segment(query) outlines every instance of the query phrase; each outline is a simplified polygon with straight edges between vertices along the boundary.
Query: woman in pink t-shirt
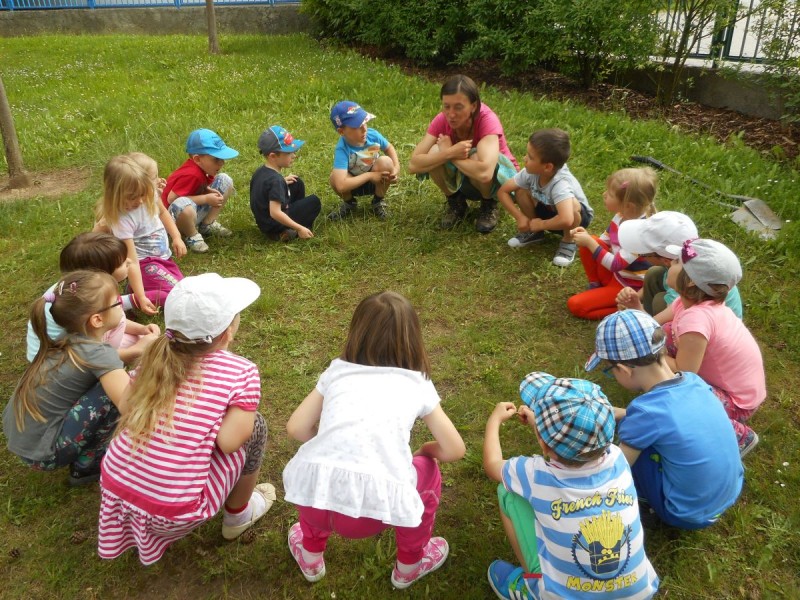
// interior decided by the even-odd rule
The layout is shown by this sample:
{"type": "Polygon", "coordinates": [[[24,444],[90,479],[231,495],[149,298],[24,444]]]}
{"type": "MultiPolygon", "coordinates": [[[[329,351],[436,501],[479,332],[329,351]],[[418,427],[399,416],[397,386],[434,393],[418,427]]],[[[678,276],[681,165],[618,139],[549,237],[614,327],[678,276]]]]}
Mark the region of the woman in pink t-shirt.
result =
{"type": "Polygon", "coordinates": [[[765,373],[760,349],[755,339],[742,322],[724,302],[729,290],[739,282],[742,274],[741,265],[733,252],[721,243],[706,238],[685,241],[683,247],[669,246],[667,252],[681,257],[673,261],[667,276],[667,284],[678,292],[679,296],[670,307],[672,311],[670,355],[668,362],[674,370],[695,372],[709,384],[724,406],[736,433],[741,456],[745,455],[757,445],[759,437],[745,422],[766,399],[765,373]]]}
{"type": "Polygon", "coordinates": [[[476,224],[477,232],[490,233],[497,225],[497,190],[504,181],[514,176],[519,168],[508,146],[502,124],[495,113],[487,106],[481,103],[478,87],[472,79],[463,75],[456,75],[447,80],[441,88],[442,111],[431,122],[424,136],[413,151],[408,170],[421,178],[430,177],[447,198],[447,208],[441,223],[443,229],[452,228],[467,215],[467,200],[480,200],[480,209],[476,224]]]}

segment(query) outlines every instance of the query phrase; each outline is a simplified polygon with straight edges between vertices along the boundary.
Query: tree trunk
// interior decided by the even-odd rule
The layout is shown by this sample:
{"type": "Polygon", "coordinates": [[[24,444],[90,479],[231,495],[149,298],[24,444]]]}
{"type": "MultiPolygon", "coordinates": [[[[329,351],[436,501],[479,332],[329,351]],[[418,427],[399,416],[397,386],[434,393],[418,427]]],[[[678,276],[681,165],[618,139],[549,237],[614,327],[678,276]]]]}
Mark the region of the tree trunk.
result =
{"type": "Polygon", "coordinates": [[[214,9],[213,0],[206,0],[206,12],[208,28],[209,53],[213,54],[219,54],[220,52],[217,35],[216,21],[214,9]]]}
{"type": "Polygon", "coordinates": [[[33,184],[30,177],[24,168],[22,157],[10,108],[2,78],[0,76],[0,133],[3,139],[6,159],[8,164],[9,172],[9,189],[15,189],[29,187],[33,184]]]}

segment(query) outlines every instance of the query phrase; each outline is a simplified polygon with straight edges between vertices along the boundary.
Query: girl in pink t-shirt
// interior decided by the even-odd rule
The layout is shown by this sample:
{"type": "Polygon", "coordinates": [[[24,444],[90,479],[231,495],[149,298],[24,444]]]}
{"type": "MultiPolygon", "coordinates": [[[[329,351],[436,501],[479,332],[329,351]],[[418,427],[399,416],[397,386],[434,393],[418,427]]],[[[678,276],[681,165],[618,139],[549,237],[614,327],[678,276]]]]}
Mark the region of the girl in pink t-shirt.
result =
{"type": "Polygon", "coordinates": [[[742,457],[758,444],[758,435],[745,423],[766,398],[765,372],[759,346],[748,329],[724,302],[727,292],[740,281],[742,273],[741,265],[733,252],[721,243],[706,238],[685,241],[683,247],[669,246],[667,252],[681,257],[673,261],[667,276],[667,284],[680,294],[672,305],[671,337],[669,365],[675,370],[695,372],[706,381],[723,404],[734,428],[742,457]]]}

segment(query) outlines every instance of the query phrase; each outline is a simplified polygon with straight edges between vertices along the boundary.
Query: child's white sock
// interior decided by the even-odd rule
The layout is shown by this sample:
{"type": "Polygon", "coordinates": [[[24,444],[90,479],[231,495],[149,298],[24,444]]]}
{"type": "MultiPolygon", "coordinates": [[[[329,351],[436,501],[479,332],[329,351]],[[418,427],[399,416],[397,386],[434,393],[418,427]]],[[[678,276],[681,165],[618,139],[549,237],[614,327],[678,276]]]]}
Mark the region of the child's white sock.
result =
{"type": "Polygon", "coordinates": [[[323,554],[322,552],[310,552],[301,546],[302,553],[303,559],[307,564],[313,564],[321,558],[323,554]]]}
{"type": "Polygon", "coordinates": [[[411,564],[407,564],[396,561],[396,566],[398,571],[403,575],[407,575],[411,573],[416,570],[419,565],[421,561],[411,564]]]}
{"type": "Polygon", "coordinates": [[[261,494],[254,492],[251,497],[245,509],[238,512],[230,512],[226,506],[224,510],[223,522],[226,526],[230,526],[234,527],[249,522],[254,514],[263,513],[267,502],[261,494]]]}

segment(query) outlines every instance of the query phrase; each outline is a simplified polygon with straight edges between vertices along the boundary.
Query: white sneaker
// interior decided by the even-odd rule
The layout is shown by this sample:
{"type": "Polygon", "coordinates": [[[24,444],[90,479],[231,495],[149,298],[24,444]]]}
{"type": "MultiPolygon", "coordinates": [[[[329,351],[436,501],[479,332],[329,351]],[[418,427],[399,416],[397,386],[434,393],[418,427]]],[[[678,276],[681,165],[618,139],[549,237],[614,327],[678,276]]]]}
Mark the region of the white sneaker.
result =
{"type": "Polygon", "coordinates": [[[269,483],[263,483],[257,485],[252,493],[249,507],[251,511],[249,519],[236,525],[227,525],[223,516],[222,537],[228,541],[236,539],[266,514],[276,500],[276,492],[274,486],[269,483]],[[255,497],[261,498],[254,502],[255,497]]]}
{"type": "Polygon", "coordinates": [[[544,232],[540,231],[541,232],[533,232],[521,233],[509,239],[507,243],[512,248],[520,248],[525,247],[531,244],[538,243],[544,240],[545,236],[544,232]]]}
{"type": "Polygon", "coordinates": [[[209,249],[208,245],[206,244],[202,235],[199,232],[194,235],[190,237],[185,238],[185,243],[188,249],[194,252],[201,253],[206,253],[209,249]]]}
{"type": "Polygon", "coordinates": [[[570,265],[574,261],[577,248],[576,244],[567,242],[561,241],[557,251],[553,259],[553,264],[560,267],[565,267],[570,265]]]}

